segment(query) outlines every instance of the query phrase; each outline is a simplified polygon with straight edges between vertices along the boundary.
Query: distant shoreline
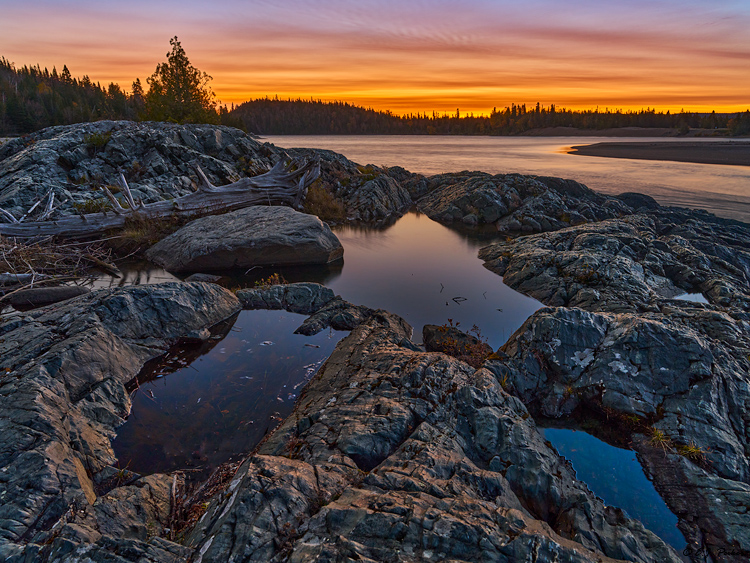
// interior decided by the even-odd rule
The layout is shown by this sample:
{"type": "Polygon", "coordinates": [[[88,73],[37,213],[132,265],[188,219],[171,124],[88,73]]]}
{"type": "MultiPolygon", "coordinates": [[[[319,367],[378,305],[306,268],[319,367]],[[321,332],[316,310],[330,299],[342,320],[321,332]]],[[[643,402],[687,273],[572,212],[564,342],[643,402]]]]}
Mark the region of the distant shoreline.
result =
{"type": "Polygon", "coordinates": [[[658,142],[606,142],[589,145],[573,146],[568,154],[587,156],[648,160],[660,160],[706,164],[750,166],[750,142],[720,141],[695,141],[675,143],[671,142],[658,142]]]}

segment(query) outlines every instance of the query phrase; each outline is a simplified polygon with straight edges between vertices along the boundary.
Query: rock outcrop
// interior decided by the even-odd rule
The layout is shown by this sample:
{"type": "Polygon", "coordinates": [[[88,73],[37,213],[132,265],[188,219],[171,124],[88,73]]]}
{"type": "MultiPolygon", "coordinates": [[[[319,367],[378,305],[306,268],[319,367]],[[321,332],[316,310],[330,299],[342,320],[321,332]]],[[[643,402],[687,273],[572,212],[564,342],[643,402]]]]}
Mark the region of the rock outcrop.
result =
{"type": "Polygon", "coordinates": [[[635,312],[654,310],[655,301],[685,293],[703,293],[712,304],[750,310],[750,227],[739,222],[714,218],[710,221],[703,220],[701,214],[682,211],[637,215],[497,243],[484,248],[478,253],[487,268],[503,276],[507,285],[552,306],[575,306],[594,311],[635,312]]]}
{"type": "Polygon", "coordinates": [[[705,553],[715,561],[750,561],[750,540],[745,508],[750,502],[750,305],[750,226],[688,210],[641,207],[641,214],[505,241],[482,249],[479,256],[512,287],[558,308],[538,310],[501,349],[510,359],[486,364],[528,407],[533,415],[568,420],[570,424],[599,428],[603,435],[616,436],[636,449],[668,506],[678,517],[693,561],[702,561],[705,553]],[[684,292],[702,292],[709,305],[673,299],[684,292]]]}
{"type": "Polygon", "coordinates": [[[478,370],[443,354],[419,352],[405,345],[412,331],[401,318],[379,311],[345,338],[302,394],[295,411],[240,468],[225,493],[216,497],[186,542],[197,551],[197,561],[333,561],[346,560],[577,561],[680,561],[678,555],[658,538],[615,508],[607,507],[574,477],[571,467],[544,442],[522,403],[505,392],[489,370],[478,370]]]}
{"type": "Polygon", "coordinates": [[[130,398],[125,386],[135,378],[144,362],[161,354],[178,339],[212,325],[234,314],[241,307],[233,294],[215,285],[200,283],[171,283],[98,291],[27,313],[14,313],[0,317],[0,553],[0,559],[10,562],[55,560],[144,561],[184,561],[190,550],[162,538],[169,523],[173,477],[156,475],[143,478],[116,467],[110,440],[130,410],[130,398]]]}
{"type": "Polygon", "coordinates": [[[186,195],[195,190],[198,180],[193,165],[197,163],[216,186],[238,180],[242,175],[254,175],[267,171],[283,154],[271,145],[264,145],[242,132],[231,127],[207,125],[182,125],[150,122],[100,121],[92,123],[47,128],[29,136],[13,140],[0,147],[0,206],[18,217],[52,189],[55,193],[59,213],[64,215],[95,211],[107,202],[98,188],[102,186],[118,186],[119,171],[123,172],[135,197],[149,203],[186,195]]]}
{"type": "Polygon", "coordinates": [[[517,174],[493,175],[480,172],[462,172],[432,176],[428,180],[428,193],[418,201],[418,208],[432,219],[445,223],[459,223],[472,227],[480,225],[493,225],[498,231],[516,233],[534,233],[552,231],[569,226],[604,220],[632,212],[631,208],[619,199],[602,195],[574,181],[543,177],[525,176],[517,174]]]}
{"type": "Polygon", "coordinates": [[[205,217],[195,220],[163,239],[147,250],[147,258],[171,272],[188,272],[226,270],[234,268],[249,268],[254,266],[324,264],[340,259],[343,255],[343,247],[327,225],[313,215],[304,214],[282,206],[255,206],[222,215],[205,217]]]}
{"type": "Polygon", "coordinates": [[[242,290],[236,292],[245,309],[282,309],[295,313],[310,315],[294,333],[310,336],[330,327],[336,330],[352,330],[370,318],[376,311],[367,307],[354,305],[335,295],[330,289],[315,283],[303,282],[242,290]]]}

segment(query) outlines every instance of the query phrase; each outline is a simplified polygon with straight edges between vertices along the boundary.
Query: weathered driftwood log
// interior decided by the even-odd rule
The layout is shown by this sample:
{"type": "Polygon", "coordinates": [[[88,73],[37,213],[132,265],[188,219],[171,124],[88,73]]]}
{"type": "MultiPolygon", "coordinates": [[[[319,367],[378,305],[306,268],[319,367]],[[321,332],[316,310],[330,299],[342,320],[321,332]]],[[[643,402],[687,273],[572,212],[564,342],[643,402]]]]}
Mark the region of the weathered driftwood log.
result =
{"type": "MultiPolygon", "coordinates": [[[[259,204],[277,205],[288,204],[296,208],[300,206],[309,186],[320,174],[319,160],[304,162],[291,160],[286,164],[282,158],[269,172],[219,187],[212,185],[200,168],[196,167],[200,182],[198,191],[176,199],[146,204],[135,201],[124,177],[120,175],[121,188],[128,207],[126,208],[104,187],[105,194],[113,204],[113,211],[65,217],[55,220],[23,222],[28,213],[19,220],[0,208],[0,215],[11,222],[0,224],[0,235],[24,238],[48,236],[57,236],[71,238],[85,238],[123,227],[129,219],[141,219],[146,220],[173,217],[187,218],[228,212],[259,204]]],[[[48,194],[49,200],[42,217],[46,218],[53,212],[54,194],[48,194]]]]}

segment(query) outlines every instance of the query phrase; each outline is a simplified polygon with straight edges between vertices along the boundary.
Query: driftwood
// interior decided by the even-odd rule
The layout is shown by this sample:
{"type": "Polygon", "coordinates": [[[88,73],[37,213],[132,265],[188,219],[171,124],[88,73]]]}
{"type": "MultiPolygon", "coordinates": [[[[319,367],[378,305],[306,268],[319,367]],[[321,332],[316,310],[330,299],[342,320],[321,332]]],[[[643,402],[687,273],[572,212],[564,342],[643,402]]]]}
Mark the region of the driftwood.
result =
{"type": "Polygon", "coordinates": [[[103,188],[113,207],[112,211],[65,217],[54,220],[43,220],[52,214],[54,206],[54,195],[51,191],[45,196],[49,200],[40,221],[23,221],[44,199],[37,202],[19,221],[7,211],[0,209],[0,215],[10,222],[0,224],[0,234],[7,237],[30,238],[49,236],[72,238],[88,238],[125,226],[126,222],[133,219],[149,220],[174,217],[187,218],[228,212],[259,204],[275,205],[286,204],[299,208],[309,186],[321,174],[318,160],[303,163],[295,160],[285,163],[282,158],[269,172],[219,187],[211,184],[201,169],[196,166],[200,182],[198,191],[176,199],[146,204],[135,201],[124,176],[120,173],[120,184],[127,207],[123,207],[110,191],[103,188]]]}

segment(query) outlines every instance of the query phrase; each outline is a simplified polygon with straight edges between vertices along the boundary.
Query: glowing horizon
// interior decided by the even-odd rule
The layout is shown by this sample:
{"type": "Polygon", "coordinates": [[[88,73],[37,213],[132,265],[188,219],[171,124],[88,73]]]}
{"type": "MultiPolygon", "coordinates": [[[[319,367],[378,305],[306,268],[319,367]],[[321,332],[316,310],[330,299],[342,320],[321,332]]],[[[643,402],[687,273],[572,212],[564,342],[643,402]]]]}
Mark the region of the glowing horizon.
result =
{"type": "Polygon", "coordinates": [[[0,54],[17,66],[67,67],[75,78],[86,75],[105,86],[113,81],[129,92],[136,77],[144,84],[169,50],[169,38],[177,34],[193,65],[214,77],[211,87],[223,104],[266,98],[339,101],[396,114],[423,113],[485,115],[515,103],[580,109],[642,110],[733,113],[750,109],[750,43],[745,39],[750,25],[750,1],[716,0],[709,5],[695,0],[630,0],[613,6],[591,0],[577,0],[563,4],[549,0],[532,0],[522,5],[499,0],[416,0],[410,3],[387,0],[364,0],[355,4],[341,0],[271,2],[226,0],[208,5],[194,0],[120,3],[109,0],[26,1],[23,5],[2,6],[4,16],[0,24],[0,54]]]}

